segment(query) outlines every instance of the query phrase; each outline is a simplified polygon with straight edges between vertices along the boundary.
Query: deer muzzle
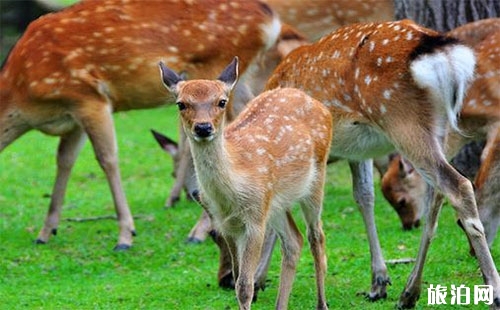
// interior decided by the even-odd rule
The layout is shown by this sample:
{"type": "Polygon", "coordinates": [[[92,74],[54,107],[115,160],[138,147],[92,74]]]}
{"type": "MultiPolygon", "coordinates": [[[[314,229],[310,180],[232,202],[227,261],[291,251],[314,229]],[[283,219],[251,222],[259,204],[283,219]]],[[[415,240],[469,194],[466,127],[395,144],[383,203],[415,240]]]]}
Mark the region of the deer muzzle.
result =
{"type": "Polygon", "coordinates": [[[207,140],[209,141],[213,139],[214,129],[211,123],[205,122],[203,123],[196,123],[194,126],[194,137],[196,141],[200,141],[207,140]]]}

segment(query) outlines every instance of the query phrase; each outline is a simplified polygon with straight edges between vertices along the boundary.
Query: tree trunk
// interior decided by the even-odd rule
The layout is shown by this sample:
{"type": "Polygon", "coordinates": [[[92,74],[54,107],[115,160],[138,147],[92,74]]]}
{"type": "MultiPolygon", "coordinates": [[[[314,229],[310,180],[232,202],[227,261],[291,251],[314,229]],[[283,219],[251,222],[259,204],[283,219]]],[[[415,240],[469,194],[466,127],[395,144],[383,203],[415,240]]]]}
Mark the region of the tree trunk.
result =
{"type": "Polygon", "coordinates": [[[397,20],[402,19],[411,19],[423,26],[434,29],[438,31],[445,32],[469,22],[481,19],[495,17],[500,17],[500,0],[394,0],[395,12],[395,17],[397,20]]]}

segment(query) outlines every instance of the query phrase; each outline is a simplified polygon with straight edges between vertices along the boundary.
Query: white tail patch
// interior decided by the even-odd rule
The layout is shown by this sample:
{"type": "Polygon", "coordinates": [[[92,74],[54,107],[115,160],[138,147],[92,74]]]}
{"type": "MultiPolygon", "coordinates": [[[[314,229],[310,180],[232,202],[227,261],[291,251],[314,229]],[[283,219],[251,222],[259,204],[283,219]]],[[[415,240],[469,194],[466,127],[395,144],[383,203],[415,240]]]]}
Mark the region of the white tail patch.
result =
{"type": "Polygon", "coordinates": [[[274,45],[278,38],[280,34],[281,30],[281,22],[277,14],[274,14],[273,18],[271,22],[267,24],[263,24],[260,26],[263,31],[264,36],[263,40],[265,44],[265,48],[266,50],[270,48],[274,45]]]}
{"type": "Polygon", "coordinates": [[[438,109],[445,108],[448,120],[451,127],[457,131],[460,131],[457,126],[457,117],[462,107],[463,99],[469,83],[473,78],[476,61],[473,51],[468,47],[461,45],[454,45],[436,53],[422,55],[412,62],[410,68],[413,77],[417,85],[422,88],[426,89],[430,92],[430,96],[434,101],[439,103],[438,109]]]}

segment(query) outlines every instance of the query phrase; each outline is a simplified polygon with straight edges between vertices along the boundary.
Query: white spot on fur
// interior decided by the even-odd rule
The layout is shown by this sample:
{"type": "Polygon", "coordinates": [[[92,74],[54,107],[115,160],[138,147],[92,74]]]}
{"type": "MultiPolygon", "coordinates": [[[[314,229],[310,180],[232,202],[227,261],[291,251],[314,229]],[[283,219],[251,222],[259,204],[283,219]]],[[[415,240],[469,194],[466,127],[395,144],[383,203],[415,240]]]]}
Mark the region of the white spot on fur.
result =
{"type": "Polygon", "coordinates": [[[387,89],[383,91],[383,97],[388,100],[392,97],[391,96],[392,90],[388,89],[387,89]]]}
{"type": "Polygon", "coordinates": [[[372,77],[370,75],[366,75],[364,80],[366,85],[370,85],[371,81],[372,81],[372,77]]]}
{"type": "Polygon", "coordinates": [[[268,171],[267,167],[258,167],[257,170],[259,173],[268,173],[268,171]]]}
{"type": "Polygon", "coordinates": [[[375,42],[373,41],[372,40],[369,44],[369,51],[372,52],[373,51],[375,46],[375,42]]]}
{"type": "Polygon", "coordinates": [[[381,104],[380,109],[381,114],[385,114],[387,111],[387,107],[386,109],[385,105],[381,104]]]}
{"type": "Polygon", "coordinates": [[[47,78],[49,77],[43,79],[44,84],[45,83],[51,85],[56,83],[57,81],[57,80],[53,78],[47,78]]]}

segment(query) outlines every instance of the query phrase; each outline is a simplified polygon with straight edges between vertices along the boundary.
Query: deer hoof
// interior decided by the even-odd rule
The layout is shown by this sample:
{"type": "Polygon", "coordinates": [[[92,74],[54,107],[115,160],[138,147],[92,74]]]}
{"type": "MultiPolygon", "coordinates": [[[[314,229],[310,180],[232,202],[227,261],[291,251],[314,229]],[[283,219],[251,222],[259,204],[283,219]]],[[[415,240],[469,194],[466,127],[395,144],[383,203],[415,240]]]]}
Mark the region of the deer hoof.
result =
{"type": "Polygon", "coordinates": [[[34,242],[36,244],[46,244],[47,242],[41,239],[37,238],[34,242]]]}
{"type": "Polygon", "coordinates": [[[359,295],[363,296],[367,300],[371,302],[373,302],[377,301],[381,299],[385,299],[387,298],[387,294],[385,292],[381,293],[377,292],[360,292],[356,294],[359,295]]]}
{"type": "Polygon", "coordinates": [[[114,251],[118,251],[117,252],[121,251],[125,251],[131,248],[131,245],[125,244],[119,244],[115,246],[114,251]]]}
{"type": "Polygon", "coordinates": [[[199,244],[203,242],[204,241],[200,239],[195,237],[188,237],[186,241],[187,243],[194,244],[199,244]]]}
{"type": "Polygon", "coordinates": [[[408,291],[404,291],[401,295],[397,305],[397,309],[414,309],[419,298],[419,294],[413,294],[408,291]]]}
{"type": "Polygon", "coordinates": [[[381,299],[386,299],[387,297],[387,293],[383,292],[385,293],[370,293],[366,294],[366,298],[370,301],[373,302],[377,301],[381,299]]]}
{"type": "Polygon", "coordinates": [[[180,201],[180,197],[178,196],[173,196],[168,198],[166,203],[165,204],[164,208],[167,209],[174,207],[177,202],[180,201]]]}
{"type": "Polygon", "coordinates": [[[219,287],[226,289],[234,289],[235,287],[235,283],[233,277],[232,272],[229,272],[228,274],[223,277],[219,280],[219,287]]]}

